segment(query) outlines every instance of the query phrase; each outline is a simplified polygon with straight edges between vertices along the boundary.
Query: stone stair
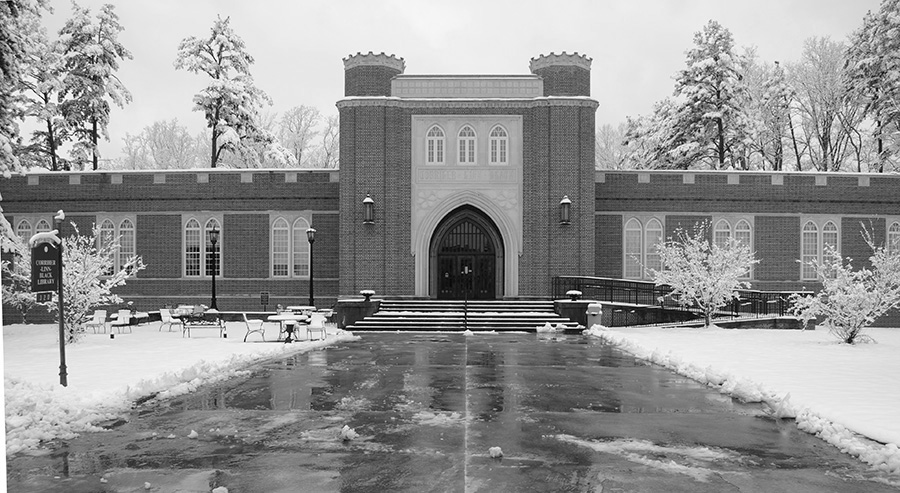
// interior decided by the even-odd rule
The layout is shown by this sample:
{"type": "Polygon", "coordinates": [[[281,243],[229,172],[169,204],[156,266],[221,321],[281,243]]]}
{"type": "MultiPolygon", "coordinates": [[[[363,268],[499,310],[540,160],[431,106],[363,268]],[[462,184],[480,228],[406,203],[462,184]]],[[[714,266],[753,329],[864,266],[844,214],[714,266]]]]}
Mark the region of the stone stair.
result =
{"type": "Polygon", "coordinates": [[[428,300],[384,300],[376,313],[345,328],[352,331],[462,331],[467,329],[473,331],[535,331],[549,322],[554,328],[561,324],[567,330],[575,330],[578,326],[577,322],[556,315],[552,301],[471,301],[466,304],[462,301],[428,300]]]}

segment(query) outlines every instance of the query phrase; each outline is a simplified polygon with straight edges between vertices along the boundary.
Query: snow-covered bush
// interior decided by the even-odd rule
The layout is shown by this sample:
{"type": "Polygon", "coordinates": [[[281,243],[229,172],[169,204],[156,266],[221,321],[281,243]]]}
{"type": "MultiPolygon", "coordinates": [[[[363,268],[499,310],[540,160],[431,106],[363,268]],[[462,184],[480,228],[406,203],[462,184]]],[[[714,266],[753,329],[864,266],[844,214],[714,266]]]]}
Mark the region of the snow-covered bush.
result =
{"type": "MultiPolygon", "coordinates": [[[[74,222],[75,234],[63,239],[63,275],[64,321],[67,343],[77,342],[84,332],[84,323],[90,319],[92,309],[100,306],[123,303],[121,298],[111,292],[113,288],[124,285],[126,280],[145,267],[141,257],[135,255],[123,260],[120,271],[114,271],[114,256],[119,254],[119,238],[106,236],[100,242],[100,232],[95,224],[92,236],[82,236],[74,222]]],[[[49,307],[56,307],[57,297],[55,293],[49,307]]]]}
{"type": "Polygon", "coordinates": [[[865,239],[874,252],[870,258],[871,268],[853,269],[849,258],[845,261],[833,246],[828,245],[822,262],[811,261],[824,288],[816,294],[803,296],[795,293],[791,298],[793,302],[792,312],[806,323],[817,317],[824,317],[823,324],[829,327],[830,332],[841,341],[848,344],[871,341],[870,337],[860,334],[862,330],[890,309],[900,306],[900,252],[891,252],[884,248],[875,246],[868,232],[864,232],[865,239]]]}
{"type": "Polygon", "coordinates": [[[656,246],[661,260],[662,270],[648,269],[658,286],[668,286],[673,289],[672,293],[683,307],[697,307],[703,313],[705,326],[709,326],[714,313],[733,299],[738,297],[736,290],[749,287],[749,282],[740,279],[746,277],[752,265],[758,262],[748,246],[732,236],[721,242],[711,242],[708,235],[709,222],[703,222],[695,226],[693,234],[689,236],[683,229],[678,229],[674,239],[663,241],[656,246]]]}
{"type": "Polygon", "coordinates": [[[4,303],[12,306],[19,310],[23,318],[23,322],[27,322],[27,312],[37,305],[36,296],[31,290],[31,265],[30,250],[18,236],[13,236],[11,240],[13,243],[15,256],[12,262],[3,261],[0,270],[5,281],[2,285],[2,298],[4,303]]]}

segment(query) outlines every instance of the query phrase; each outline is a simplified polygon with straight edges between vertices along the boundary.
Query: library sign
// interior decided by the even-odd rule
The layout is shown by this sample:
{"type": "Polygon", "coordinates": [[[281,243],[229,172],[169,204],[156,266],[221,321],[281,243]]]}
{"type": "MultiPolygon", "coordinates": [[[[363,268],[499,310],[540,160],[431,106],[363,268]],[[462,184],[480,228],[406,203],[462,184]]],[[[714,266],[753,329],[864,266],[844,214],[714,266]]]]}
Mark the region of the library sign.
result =
{"type": "Polygon", "coordinates": [[[32,292],[39,292],[58,291],[60,280],[59,272],[60,272],[59,264],[60,252],[58,247],[50,243],[43,242],[37,245],[32,248],[32,292]]]}

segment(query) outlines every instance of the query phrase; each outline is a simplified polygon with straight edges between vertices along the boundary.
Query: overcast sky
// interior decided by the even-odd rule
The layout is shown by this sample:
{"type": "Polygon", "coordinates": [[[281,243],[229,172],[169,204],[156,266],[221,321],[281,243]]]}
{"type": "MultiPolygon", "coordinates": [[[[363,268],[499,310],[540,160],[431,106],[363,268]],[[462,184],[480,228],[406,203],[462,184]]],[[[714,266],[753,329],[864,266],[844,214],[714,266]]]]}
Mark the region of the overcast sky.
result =
{"type": "MultiPolygon", "coordinates": [[[[842,41],[861,24],[864,13],[879,8],[880,0],[759,0],[740,2],[720,0],[573,0],[539,1],[447,0],[258,1],[236,0],[134,0],[112,2],[125,29],[119,38],[135,59],[123,63],[118,74],[134,98],[124,109],[113,108],[109,130],[111,141],[100,146],[105,158],[116,157],[126,133],[136,134],[156,120],[176,118],[195,135],[205,124],[201,113],[192,111],[192,96],[208,82],[204,77],[173,69],[178,42],[188,36],[205,37],[217,15],[230,16],[232,28],[242,37],[256,62],[251,70],[258,86],[269,94],[275,104],[266,111],[280,112],[298,105],[316,106],[324,114],[336,114],[335,102],[343,97],[343,57],[359,52],[392,53],[406,60],[406,74],[528,74],[530,58],[552,52],[579,52],[592,58],[591,96],[599,101],[597,124],[624,122],[626,117],[649,113],[654,103],[671,94],[675,72],[684,67],[684,51],[691,47],[693,34],[714,18],[733,33],[737,47],[756,46],[761,60],[789,62],[799,58],[805,38],[824,35],[842,41]]],[[[45,16],[45,24],[54,36],[71,9],[68,1],[50,0],[55,14],[45,16]]],[[[96,14],[104,0],[79,0],[96,14]]]]}

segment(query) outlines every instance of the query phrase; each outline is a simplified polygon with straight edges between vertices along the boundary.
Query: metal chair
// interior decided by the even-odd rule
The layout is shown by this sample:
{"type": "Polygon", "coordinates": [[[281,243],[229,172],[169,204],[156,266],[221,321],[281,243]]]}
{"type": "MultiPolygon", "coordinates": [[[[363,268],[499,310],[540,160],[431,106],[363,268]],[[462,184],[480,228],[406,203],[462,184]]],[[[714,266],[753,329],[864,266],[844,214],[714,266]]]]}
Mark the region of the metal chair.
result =
{"type": "Polygon", "coordinates": [[[110,332],[114,326],[120,334],[122,330],[127,327],[130,333],[132,332],[131,325],[131,314],[130,310],[126,309],[121,309],[117,312],[118,314],[116,319],[110,323],[110,332]]]}
{"type": "Polygon", "coordinates": [[[159,331],[161,331],[162,327],[168,325],[168,331],[172,331],[174,326],[177,325],[181,326],[181,329],[184,330],[183,322],[179,319],[173,317],[169,309],[162,308],[164,309],[160,309],[161,325],[160,323],[159,331]]]}
{"type": "Polygon", "coordinates": [[[104,334],[106,331],[106,320],[107,310],[95,310],[93,314],[92,318],[89,322],[85,323],[85,329],[89,328],[93,329],[94,333],[97,333],[97,328],[101,329],[104,334]]]}
{"type": "Polygon", "coordinates": [[[246,342],[247,338],[251,333],[255,332],[259,333],[264,341],[265,341],[264,333],[265,335],[264,325],[265,321],[256,319],[248,319],[247,314],[242,312],[242,317],[247,329],[243,342],[246,342]]]}

